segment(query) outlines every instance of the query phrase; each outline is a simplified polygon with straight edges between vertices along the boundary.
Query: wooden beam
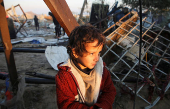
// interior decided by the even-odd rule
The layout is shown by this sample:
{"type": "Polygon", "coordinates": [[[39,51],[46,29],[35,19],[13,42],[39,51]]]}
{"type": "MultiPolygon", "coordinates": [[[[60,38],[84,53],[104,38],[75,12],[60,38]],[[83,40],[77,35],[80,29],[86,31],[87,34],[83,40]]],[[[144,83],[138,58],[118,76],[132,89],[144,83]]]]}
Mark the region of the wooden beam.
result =
{"type": "Polygon", "coordinates": [[[69,36],[72,30],[77,26],[79,26],[79,25],[76,20],[68,6],[65,0],[44,0],[44,1],[57,20],[64,29],[68,36],[69,36]]]}
{"type": "Polygon", "coordinates": [[[17,93],[18,87],[18,77],[16,68],[13,54],[12,50],[12,46],[10,38],[9,29],[8,30],[8,25],[6,17],[6,13],[4,8],[4,4],[3,0],[0,0],[0,30],[2,38],[3,45],[6,58],[8,68],[10,79],[12,86],[12,88],[14,95],[17,93]]]}

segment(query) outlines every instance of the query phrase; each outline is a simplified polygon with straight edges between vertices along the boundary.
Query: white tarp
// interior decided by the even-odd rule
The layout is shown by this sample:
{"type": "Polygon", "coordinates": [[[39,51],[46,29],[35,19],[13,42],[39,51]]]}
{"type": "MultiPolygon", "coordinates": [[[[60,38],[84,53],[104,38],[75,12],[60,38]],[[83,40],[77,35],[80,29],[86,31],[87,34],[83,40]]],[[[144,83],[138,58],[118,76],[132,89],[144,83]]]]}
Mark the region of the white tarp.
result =
{"type": "Polygon", "coordinates": [[[58,70],[57,66],[58,64],[67,60],[69,56],[67,53],[67,51],[66,47],[62,46],[47,46],[46,50],[45,51],[45,55],[48,61],[52,67],[56,70],[58,70]]]}
{"type": "Polygon", "coordinates": [[[54,29],[55,27],[54,23],[51,23],[49,26],[49,28],[54,29]]]}
{"type": "Polygon", "coordinates": [[[29,30],[27,31],[28,35],[24,32],[22,32],[22,35],[19,31],[17,34],[17,37],[20,38],[22,38],[26,36],[27,37],[39,36],[40,35],[46,37],[44,36],[55,35],[55,33],[54,32],[50,32],[43,30],[36,31],[34,30],[29,30]],[[23,34],[24,34],[24,35],[23,36],[23,34]]]}
{"type": "Polygon", "coordinates": [[[17,40],[13,39],[11,39],[11,43],[14,44],[22,42],[29,42],[33,40],[36,40],[40,42],[41,43],[45,43],[45,39],[41,37],[31,37],[27,38],[24,38],[20,40],[15,41],[17,40]]]}
{"type": "Polygon", "coordinates": [[[24,43],[25,42],[29,42],[35,40],[39,41],[40,43],[49,44],[56,44],[60,42],[63,42],[65,40],[52,39],[48,39],[46,40],[42,37],[31,37],[27,38],[24,38],[20,40],[18,40],[12,39],[11,42],[13,44],[20,43],[20,42],[24,43]]]}
{"type": "Polygon", "coordinates": [[[45,41],[45,39],[41,37],[31,37],[29,38],[25,38],[21,41],[24,42],[29,42],[33,40],[36,40],[40,42],[40,43],[44,43],[45,41]]]}

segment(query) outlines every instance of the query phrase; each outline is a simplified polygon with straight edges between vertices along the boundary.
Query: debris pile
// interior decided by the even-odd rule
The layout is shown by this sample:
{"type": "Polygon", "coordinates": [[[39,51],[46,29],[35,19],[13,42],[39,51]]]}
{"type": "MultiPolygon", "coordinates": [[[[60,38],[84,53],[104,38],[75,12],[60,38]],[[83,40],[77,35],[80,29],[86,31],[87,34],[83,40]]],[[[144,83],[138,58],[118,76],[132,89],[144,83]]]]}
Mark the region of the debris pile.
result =
{"type": "Polygon", "coordinates": [[[170,58],[169,60],[170,54],[170,31],[167,30],[156,25],[155,26],[155,22],[151,23],[146,20],[147,18],[143,18],[142,23],[143,21],[142,28],[142,37],[141,60],[141,65],[140,72],[138,80],[137,77],[139,70],[139,48],[140,36],[139,38],[140,32],[140,26],[138,14],[135,12],[131,12],[133,13],[129,13],[118,21],[115,25],[119,27],[109,35],[107,37],[107,44],[105,50],[105,51],[102,55],[102,57],[107,66],[107,69],[111,72],[113,80],[119,83],[125,87],[133,96],[135,92],[135,86],[137,86],[131,83],[134,83],[139,82],[137,89],[137,96],[149,104],[145,108],[147,109],[153,107],[158,101],[164,97],[164,95],[169,88],[170,86],[170,58]],[[142,95],[142,91],[146,89],[147,86],[148,88],[148,93],[144,93],[147,95],[142,95]],[[126,16],[131,15],[131,16],[132,17],[125,21],[126,17],[126,16]],[[148,26],[144,26],[144,24],[146,25],[148,26]]]}

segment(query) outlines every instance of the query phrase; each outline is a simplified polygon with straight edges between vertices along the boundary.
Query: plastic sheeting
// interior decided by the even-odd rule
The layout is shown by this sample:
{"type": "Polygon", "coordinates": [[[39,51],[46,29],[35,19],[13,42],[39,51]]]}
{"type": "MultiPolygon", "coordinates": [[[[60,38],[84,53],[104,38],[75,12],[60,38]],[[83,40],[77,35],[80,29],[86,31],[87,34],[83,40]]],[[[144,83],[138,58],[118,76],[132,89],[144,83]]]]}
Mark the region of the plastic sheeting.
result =
{"type": "Polygon", "coordinates": [[[66,47],[62,46],[47,46],[46,50],[45,51],[45,55],[48,61],[52,67],[56,70],[58,70],[57,66],[58,64],[67,60],[69,56],[67,53],[67,51],[66,47]]]}

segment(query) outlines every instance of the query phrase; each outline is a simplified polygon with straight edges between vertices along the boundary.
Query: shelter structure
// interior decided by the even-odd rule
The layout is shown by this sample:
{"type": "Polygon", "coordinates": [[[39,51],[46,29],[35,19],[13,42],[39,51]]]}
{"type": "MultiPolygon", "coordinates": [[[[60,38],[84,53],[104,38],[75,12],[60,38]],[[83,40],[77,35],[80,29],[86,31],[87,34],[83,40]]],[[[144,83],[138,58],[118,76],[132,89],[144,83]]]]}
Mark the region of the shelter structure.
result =
{"type": "Polygon", "coordinates": [[[129,82],[139,82],[136,93],[138,97],[145,101],[149,105],[144,108],[148,109],[154,106],[158,101],[164,97],[164,95],[170,87],[170,60],[169,61],[170,53],[170,31],[155,25],[155,22],[153,23],[148,22],[146,17],[142,19],[142,41],[141,39],[142,44],[141,53],[139,53],[139,47],[140,37],[139,39],[140,31],[140,27],[139,18],[140,18],[136,12],[131,12],[119,20],[116,24],[104,31],[104,33],[114,26],[118,26],[117,29],[107,36],[107,42],[105,51],[102,56],[103,60],[106,62],[108,70],[110,71],[113,77],[113,81],[119,82],[121,88],[128,92],[132,94],[132,97],[135,93],[135,85],[129,82]],[[141,92],[146,90],[146,88],[150,88],[149,89],[144,96],[141,92]],[[130,13],[132,17],[125,21],[124,20],[130,13]],[[139,61],[139,55],[141,55],[141,65],[138,67],[139,61]],[[137,75],[139,72],[139,67],[142,67],[140,72],[138,80],[137,75]]]}
{"type": "MultiPolygon", "coordinates": [[[[7,14],[9,14],[13,19],[14,20],[20,24],[19,28],[16,30],[16,34],[19,32],[22,34],[22,32],[20,30],[23,29],[28,36],[27,32],[25,31],[25,29],[24,29],[24,25],[27,22],[27,17],[24,11],[20,5],[20,4],[17,5],[16,6],[13,6],[11,8],[8,9],[6,11],[7,14]],[[25,18],[23,22],[20,21],[18,18],[18,15],[16,14],[15,9],[16,7],[19,7],[23,14],[24,17],[23,18],[25,18]],[[12,13],[11,13],[12,10],[12,13]],[[13,13],[13,14],[12,13],[13,13]]],[[[24,35],[24,34],[23,35],[24,35]]]]}

